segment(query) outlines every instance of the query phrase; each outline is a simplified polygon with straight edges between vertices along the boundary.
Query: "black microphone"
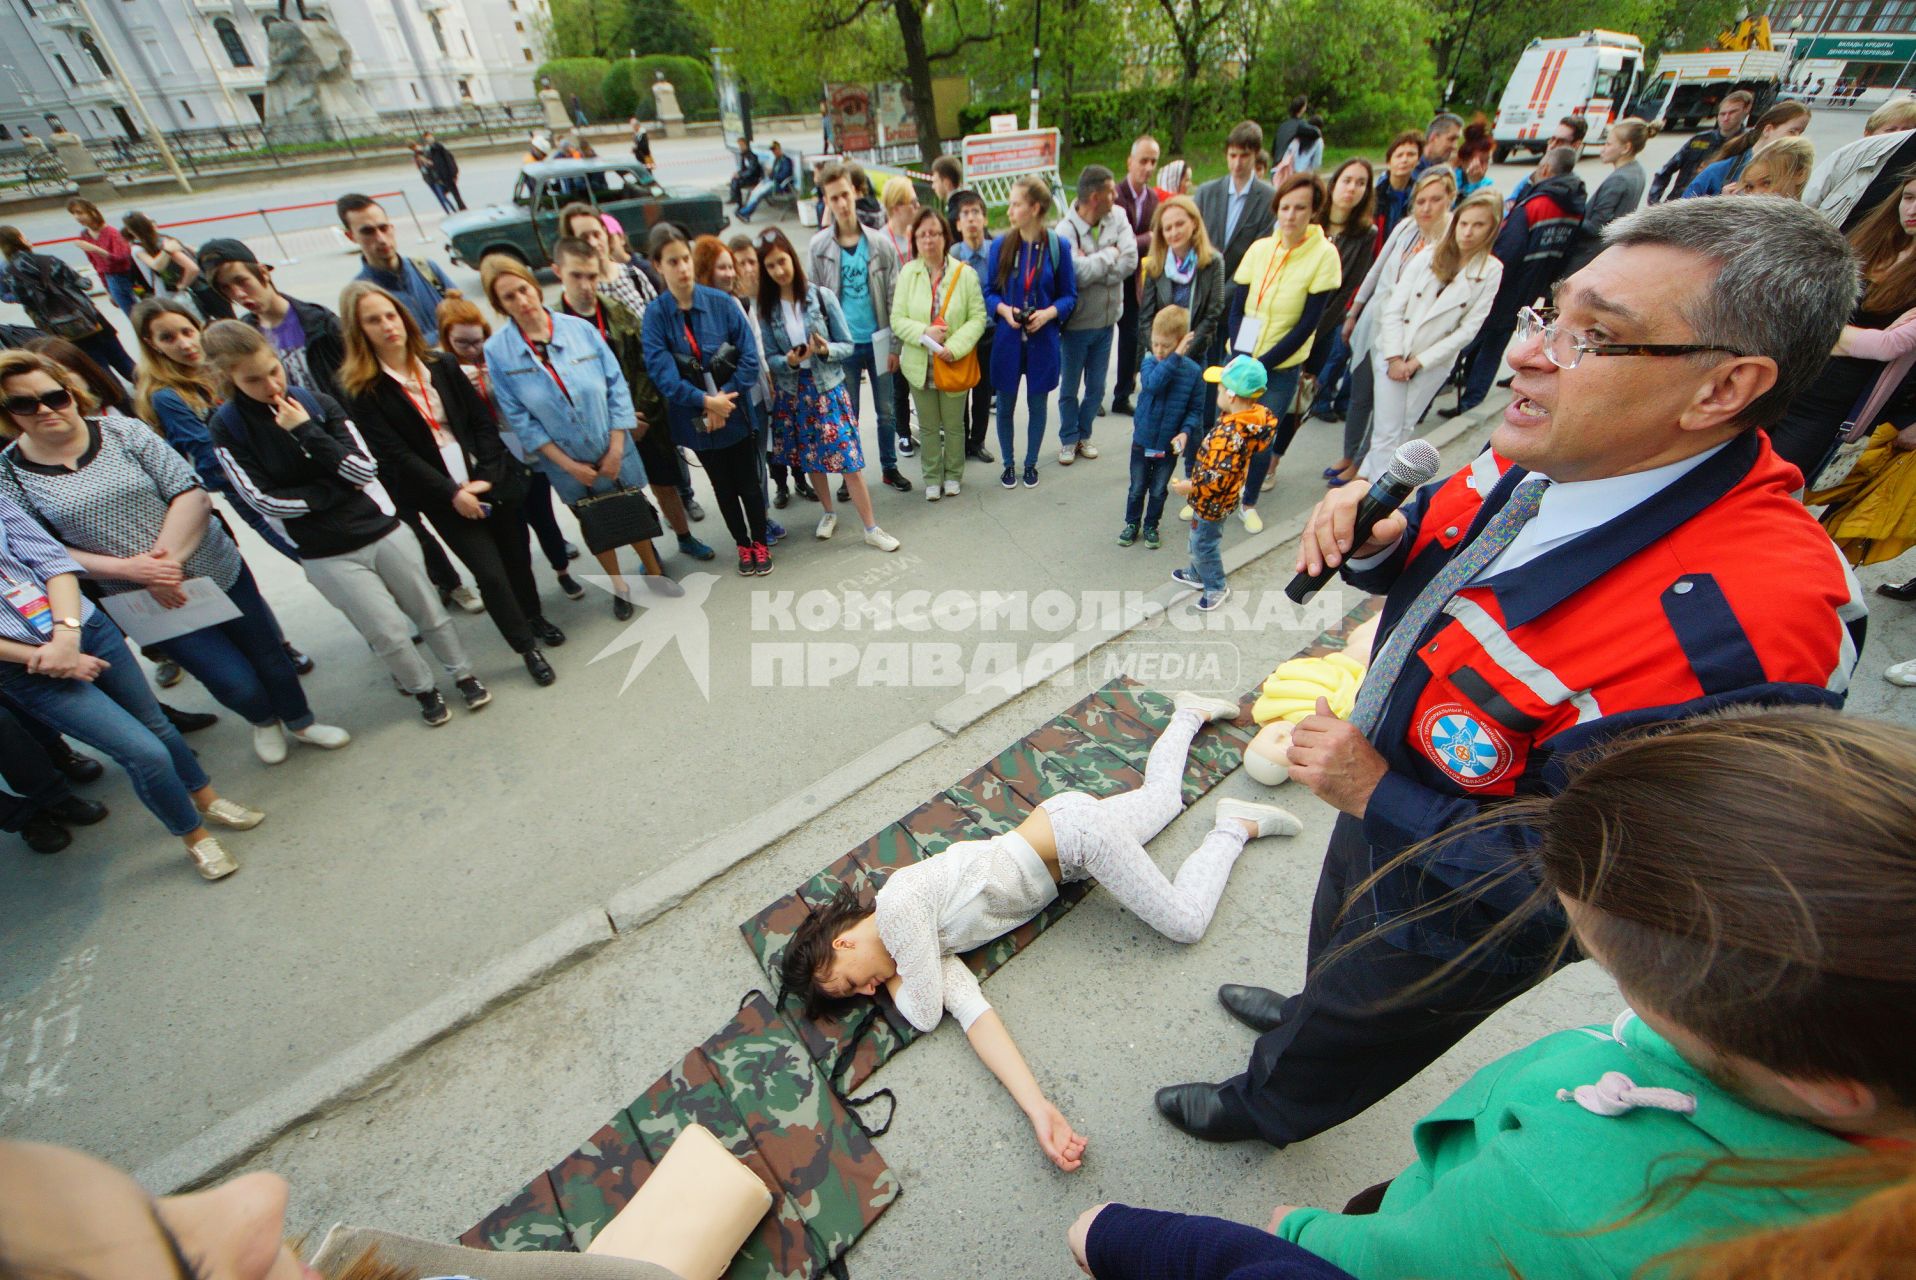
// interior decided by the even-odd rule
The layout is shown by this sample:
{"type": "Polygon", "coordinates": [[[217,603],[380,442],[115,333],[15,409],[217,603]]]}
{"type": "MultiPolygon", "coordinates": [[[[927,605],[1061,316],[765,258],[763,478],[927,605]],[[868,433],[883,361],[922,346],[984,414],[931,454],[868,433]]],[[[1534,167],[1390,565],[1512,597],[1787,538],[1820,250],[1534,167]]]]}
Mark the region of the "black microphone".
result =
{"type": "MultiPolygon", "coordinates": [[[[1441,464],[1439,451],[1425,439],[1412,439],[1398,448],[1386,475],[1375,482],[1357,508],[1351,544],[1353,549],[1364,545],[1379,522],[1397,509],[1405,499],[1436,475],[1441,464]]],[[[1295,602],[1303,603],[1337,574],[1337,569],[1327,565],[1316,575],[1299,571],[1286,588],[1286,596],[1295,602]]]]}

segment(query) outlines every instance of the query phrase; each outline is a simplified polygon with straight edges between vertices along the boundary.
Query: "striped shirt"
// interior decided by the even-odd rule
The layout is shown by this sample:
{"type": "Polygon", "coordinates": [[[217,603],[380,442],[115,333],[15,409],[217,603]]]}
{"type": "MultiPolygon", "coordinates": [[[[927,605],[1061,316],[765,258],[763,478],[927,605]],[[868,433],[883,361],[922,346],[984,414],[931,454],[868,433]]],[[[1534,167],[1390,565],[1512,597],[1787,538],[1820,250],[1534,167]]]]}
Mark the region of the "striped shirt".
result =
{"type": "MultiPolygon", "coordinates": [[[[48,580],[66,573],[78,576],[83,572],[61,545],[15,503],[0,494],[0,591],[11,593],[19,587],[37,588],[43,594],[48,580]]],[[[14,606],[0,599],[0,638],[35,646],[46,643],[49,638],[36,632],[14,606]]],[[[95,607],[83,597],[80,616],[83,623],[92,617],[95,607]]]]}

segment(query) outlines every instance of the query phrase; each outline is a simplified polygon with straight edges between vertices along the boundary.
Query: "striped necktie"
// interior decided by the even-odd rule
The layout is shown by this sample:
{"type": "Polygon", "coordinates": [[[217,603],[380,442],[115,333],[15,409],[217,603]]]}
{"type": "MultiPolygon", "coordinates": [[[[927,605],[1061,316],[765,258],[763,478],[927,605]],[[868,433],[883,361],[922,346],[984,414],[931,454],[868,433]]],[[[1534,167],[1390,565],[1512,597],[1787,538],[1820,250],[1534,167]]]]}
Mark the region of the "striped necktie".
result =
{"type": "Polygon", "coordinates": [[[1359,692],[1350,719],[1368,738],[1380,722],[1391,691],[1420,636],[1435,615],[1511,543],[1519,531],[1536,515],[1549,479],[1538,477],[1524,480],[1474,541],[1461,549],[1420,592],[1374,657],[1359,692]]]}

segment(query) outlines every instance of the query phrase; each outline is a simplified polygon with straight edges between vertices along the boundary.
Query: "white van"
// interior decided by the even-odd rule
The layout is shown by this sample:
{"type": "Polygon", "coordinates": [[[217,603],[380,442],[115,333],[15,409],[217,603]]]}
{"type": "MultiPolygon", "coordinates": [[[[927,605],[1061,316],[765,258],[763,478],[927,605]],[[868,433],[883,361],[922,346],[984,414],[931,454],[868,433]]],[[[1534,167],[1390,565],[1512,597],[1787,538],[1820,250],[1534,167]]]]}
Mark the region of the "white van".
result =
{"type": "Polygon", "coordinates": [[[1638,36],[1594,29],[1569,38],[1533,39],[1520,56],[1499,105],[1493,131],[1495,163],[1503,163],[1518,149],[1540,157],[1558,121],[1567,116],[1583,116],[1589,124],[1584,146],[1593,148],[1602,142],[1609,127],[1634,98],[1643,62],[1643,47],[1638,36]]]}
{"type": "Polygon", "coordinates": [[[1732,91],[1748,90],[1756,100],[1752,118],[1770,106],[1789,67],[1788,55],[1778,51],[1748,50],[1664,54],[1657,62],[1654,76],[1645,83],[1633,112],[1648,120],[1659,120],[1664,128],[1677,130],[1696,129],[1702,121],[1715,118],[1717,104],[1732,91]]]}

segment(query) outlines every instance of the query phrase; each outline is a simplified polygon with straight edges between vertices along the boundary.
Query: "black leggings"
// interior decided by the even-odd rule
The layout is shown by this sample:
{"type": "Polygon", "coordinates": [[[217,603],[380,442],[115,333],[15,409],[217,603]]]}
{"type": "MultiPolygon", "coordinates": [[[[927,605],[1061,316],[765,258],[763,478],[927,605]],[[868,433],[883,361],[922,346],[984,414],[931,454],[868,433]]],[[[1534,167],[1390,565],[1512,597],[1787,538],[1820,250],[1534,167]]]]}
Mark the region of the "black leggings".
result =
{"type": "Polygon", "coordinates": [[[515,653],[523,653],[537,644],[529,620],[542,614],[536,583],[532,574],[528,529],[523,515],[515,509],[498,510],[482,520],[468,520],[449,508],[428,517],[438,534],[472,573],[488,615],[515,653]]]}
{"type": "Polygon", "coordinates": [[[567,572],[568,558],[566,550],[566,540],[557,522],[549,479],[542,471],[533,470],[522,509],[522,517],[526,525],[537,538],[541,549],[551,568],[560,573],[567,572]]]}
{"type": "Polygon", "coordinates": [[[766,510],[764,492],[758,466],[759,449],[757,440],[750,434],[733,444],[698,452],[727,530],[740,548],[766,541],[766,510]]]}

